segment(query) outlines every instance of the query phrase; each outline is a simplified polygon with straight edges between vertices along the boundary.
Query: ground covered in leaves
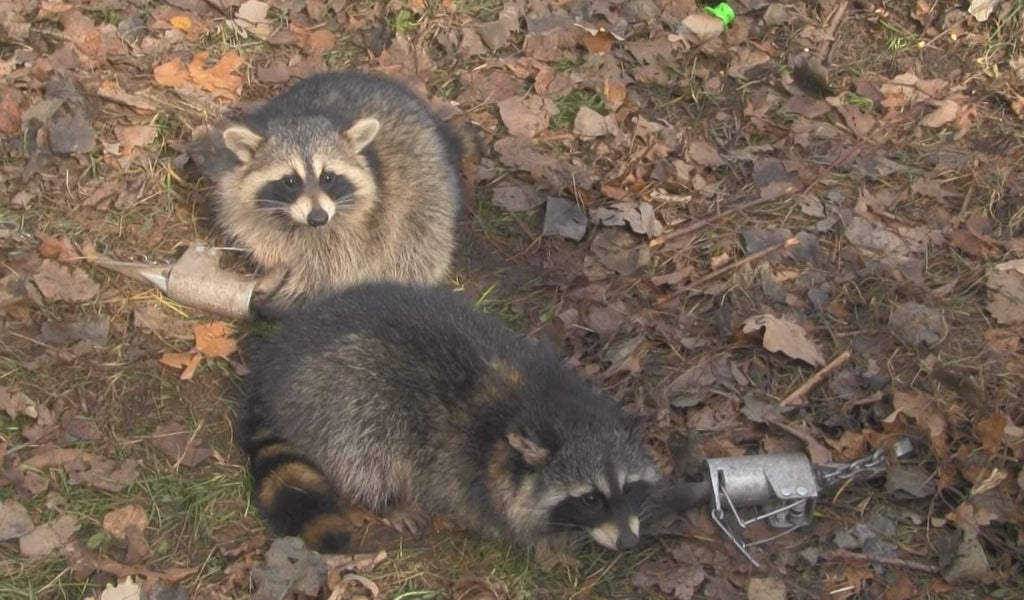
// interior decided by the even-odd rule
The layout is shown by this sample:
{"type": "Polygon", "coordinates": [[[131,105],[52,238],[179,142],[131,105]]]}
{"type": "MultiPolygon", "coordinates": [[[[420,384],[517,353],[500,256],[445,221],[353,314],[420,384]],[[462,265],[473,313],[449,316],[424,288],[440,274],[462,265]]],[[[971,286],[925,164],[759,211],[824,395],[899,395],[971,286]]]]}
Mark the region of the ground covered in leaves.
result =
{"type": "Polygon", "coordinates": [[[1,0],[0,7],[0,316],[0,598],[186,599],[259,598],[711,598],[1022,598],[1024,390],[1024,4],[1021,0],[803,1],[733,0],[737,18],[727,29],[692,0],[580,1],[421,0],[405,3],[334,0],[102,0],[85,4],[48,0],[1,0]],[[812,526],[753,550],[761,569],[742,559],[700,510],[671,521],[641,551],[617,556],[584,545],[576,561],[541,565],[526,553],[448,533],[431,536],[424,546],[325,561],[284,540],[273,546],[250,508],[243,459],[232,446],[231,408],[246,361],[236,347],[251,326],[216,321],[94,264],[96,257],[169,261],[188,241],[216,239],[203,218],[210,185],[198,178],[184,151],[192,130],[242,103],[264,98],[300,76],[330,68],[366,68],[404,78],[479,143],[466,175],[474,193],[461,227],[462,240],[452,283],[525,334],[552,340],[577,370],[648,421],[649,444],[673,478],[694,477],[701,458],[805,449],[816,463],[855,460],[905,435],[915,447],[882,477],[848,482],[824,494],[812,526]]]}

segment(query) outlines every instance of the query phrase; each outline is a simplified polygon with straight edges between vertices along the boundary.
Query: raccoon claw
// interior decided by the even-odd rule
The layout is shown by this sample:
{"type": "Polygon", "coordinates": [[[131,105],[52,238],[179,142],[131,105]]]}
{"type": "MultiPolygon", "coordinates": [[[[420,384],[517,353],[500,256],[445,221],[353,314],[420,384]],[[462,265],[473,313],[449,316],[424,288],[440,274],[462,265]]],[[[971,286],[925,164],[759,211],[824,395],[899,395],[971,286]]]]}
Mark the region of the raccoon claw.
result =
{"type": "Polygon", "coordinates": [[[393,509],[386,515],[386,521],[397,531],[401,534],[417,538],[421,536],[430,524],[430,520],[428,516],[414,508],[402,507],[393,509]]]}

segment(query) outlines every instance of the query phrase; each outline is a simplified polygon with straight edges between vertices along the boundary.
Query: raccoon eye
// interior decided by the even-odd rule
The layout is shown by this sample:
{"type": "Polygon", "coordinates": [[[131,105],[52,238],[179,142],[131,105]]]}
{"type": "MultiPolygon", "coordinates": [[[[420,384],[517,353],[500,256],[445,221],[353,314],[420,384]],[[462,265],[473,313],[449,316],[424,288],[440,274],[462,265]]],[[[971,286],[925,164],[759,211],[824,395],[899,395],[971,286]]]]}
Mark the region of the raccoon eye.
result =
{"type": "Polygon", "coordinates": [[[583,504],[587,506],[595,506],[600,502],[600,498],[597,493],[592,492],[583,495],[580,499],[583,504]]]}
{"type": "Polygon", "coordinates": [[[287,175],[280,180],[286,187],[291,188],[296,187],[299,183],[298,178],[293,175],[287,175]]]}
{"type": "Polygon", "coordinates": [[[332,183],[335,179],[335,175],[328,171],[321,174],[320,179],[321,184],[328,185],[332,183]]]}

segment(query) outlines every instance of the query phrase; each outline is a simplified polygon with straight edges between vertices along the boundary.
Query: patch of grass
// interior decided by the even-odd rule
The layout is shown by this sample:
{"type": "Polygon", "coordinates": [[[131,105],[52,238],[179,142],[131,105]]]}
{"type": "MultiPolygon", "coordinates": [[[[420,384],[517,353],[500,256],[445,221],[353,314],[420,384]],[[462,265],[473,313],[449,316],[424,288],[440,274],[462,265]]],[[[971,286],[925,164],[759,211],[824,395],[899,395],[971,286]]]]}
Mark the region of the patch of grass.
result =
{"type": "Polygon", "coordinates": [[[922,42],[921,38],[916,34],[905,29],[896,23],[883,19],[878,22],[885,28],[887,33],[886,46],[889,50],[897,53],[918,47],[922,42]]]}
{"type": "Polygon", "coordinates": [[[550,120],[551,128],[555,130],[567,130],[572,129],[576,116],[581,107],[585,106],[602,114],[606,114],[607,110],[599,93],[590,89],[579,89],[570,92],[558,100],[556,104],[556,113],[550,120]]]}
{"type": "Polygon", "coordinates": [[[498,0],[454,0],[454,5],[457,12],[473,16],[478,21],[485,22],[495,20],[500,12],[503,3],[498,0]]]}
{"type": "Polygon", "coordinates": [[[70,569],[62,557],[50,557],[32,560],[27,560],[4,547],[0,547],[0,598],[7,600],[81,600],[98,591],[103,586],[83,581],[77,581],[72,578],[70,569]]]}
{"type": "Polygon", "coordinates": [[[350,40],[348,37],[342,36],[338,40],[333,48],[324,55],[324,59],[326,66],[330,69],[341,69],[350,68],[357,60],[363,51],[361,47],[350,40]]]}
{"type": "Polygon", "coordinates": [[[237,525],[239,519],[249,514],[248,501],[248,480],[243,467],[238,466],[226,471],[191,477],[186,473],[175,473],[169,470],[154,471],[138,482],[137,486],[145,501],[141,503],[149,509],[150,528],[146,535],[154,544],[153,552],[156,556],[194,554],[215,544],[214,534],[223,529],[237,525]]]}
{"type": "Polygon", "coordinates": [[[844,97],[848,103],[866,113],[871,113],[874,107],[874,103],[871,99],[852,92],[847,92],[844,97]]]}
{"type": "Polygon", "coordinates": [[[414,12],[407,8],[403,8],[394,13],[392,20],[394,29],[396,33],[414,33],[419,28],[420,17],[414,12]]]}

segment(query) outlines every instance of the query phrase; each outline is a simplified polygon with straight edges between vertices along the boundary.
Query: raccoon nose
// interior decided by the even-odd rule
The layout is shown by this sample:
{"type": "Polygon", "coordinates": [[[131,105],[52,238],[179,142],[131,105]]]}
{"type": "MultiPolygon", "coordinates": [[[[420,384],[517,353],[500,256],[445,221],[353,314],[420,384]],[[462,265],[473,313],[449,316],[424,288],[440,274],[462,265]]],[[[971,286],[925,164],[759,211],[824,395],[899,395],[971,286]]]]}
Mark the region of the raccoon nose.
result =
{"type": "Polygon", "coordinates": [[[321,226],[327,223],[329,219],[327,212],[321,208],[315,208],[309,212],[306,220],[308,225],[315,227],[321,226]]]}
{"type": "Polygon", "coordinates": [[[616,544],[618,551],[624,551],[636,547],[639,541],[639,537],[630,530],[621,531],[616,544]]]}

